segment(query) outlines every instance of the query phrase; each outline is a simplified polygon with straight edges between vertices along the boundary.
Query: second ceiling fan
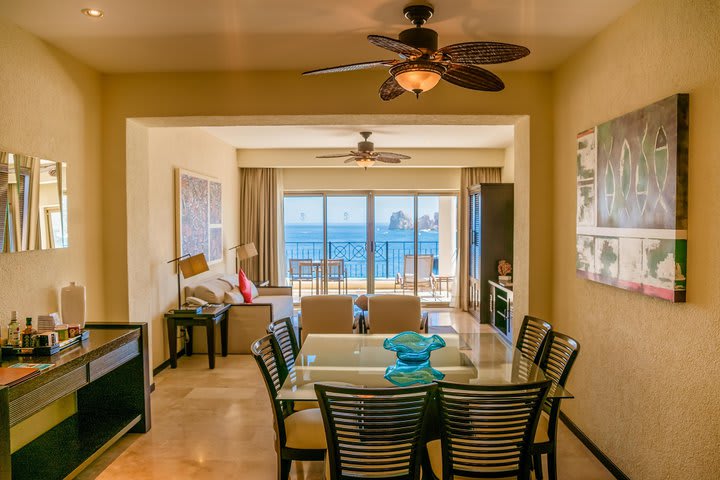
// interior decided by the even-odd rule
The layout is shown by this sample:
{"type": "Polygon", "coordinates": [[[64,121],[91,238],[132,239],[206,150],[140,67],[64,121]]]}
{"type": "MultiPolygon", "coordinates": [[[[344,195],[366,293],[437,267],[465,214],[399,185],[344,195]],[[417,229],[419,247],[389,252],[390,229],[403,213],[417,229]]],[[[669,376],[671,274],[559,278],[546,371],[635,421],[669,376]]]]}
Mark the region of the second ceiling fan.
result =
{"type": "Polygon", "coordinates": [[[526,47],[512,44],[488,41],[459,43],[438,48],[438,35],[436,31],[422,27],[434,12],[433,6],[427,4],[406,6],[403,13],[416,27],[400,32],[398,40],[380,35],[370,35],[366,38],[374,45],[384,48],[399,55],[400,59],[379,60],[338,66],[308,71],[302,75],[310,75],[358,70],[380,67],[389,67],[390,77],[380,86],[379,93],[382,100],[392,100],[407,91],[414,93],[419,98],[420,93],[430,90],[442,79],[461,87],[481,91],[499,91],[504,89],[504,83],[496,74],[476,65],[505,63],[526,57],[530,52],[526,47]]]}
{"type": "Polygon", "coordinates": [[[349,157],[343,163],[350,163],[355,162],[357,165],[366,169],[378,162],[396,164],[401,163],[401,160],[410,159],[410,156],[392,152],[374,151],[374,143],[367,140],[373,132],[359,132],[364,140],[358,143],[357,150],[346,153],[319,155],[315,158],[336,158],[349,157]]]}

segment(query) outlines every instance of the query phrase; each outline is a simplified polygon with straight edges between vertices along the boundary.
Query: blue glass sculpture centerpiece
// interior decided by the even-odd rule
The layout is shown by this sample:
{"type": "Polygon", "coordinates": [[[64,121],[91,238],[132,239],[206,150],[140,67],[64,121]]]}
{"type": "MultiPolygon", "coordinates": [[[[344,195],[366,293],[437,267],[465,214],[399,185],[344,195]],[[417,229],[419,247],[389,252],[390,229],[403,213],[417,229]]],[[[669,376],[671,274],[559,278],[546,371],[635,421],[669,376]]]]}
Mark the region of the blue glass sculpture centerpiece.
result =
{"type": "Polygon", "coordinates": [[[415,332],[407,331],[395,336],[384,340],[383,347],[388,350],[397,352],[398,360],[407,364],[420,363],[428,361],[430,357],[430,352],[446,346],[445,342],[439,335],[433,335],[430,337],[425,337],[415,332]]]}
{"type": "Polygon", "coordinates": [[[444,378],[444,374],[431,367],[430,360],[430,351],[445,347],[445,341],[437,335],[425,337],[415,332],[406,331],[385,340],[383,345],[385,349],[396,352],[398,358],[395,365],[389,366],[386,370],[384,377],[393,384],[400,386],[406,386],[419,383],[427,383],[444,378]]]}

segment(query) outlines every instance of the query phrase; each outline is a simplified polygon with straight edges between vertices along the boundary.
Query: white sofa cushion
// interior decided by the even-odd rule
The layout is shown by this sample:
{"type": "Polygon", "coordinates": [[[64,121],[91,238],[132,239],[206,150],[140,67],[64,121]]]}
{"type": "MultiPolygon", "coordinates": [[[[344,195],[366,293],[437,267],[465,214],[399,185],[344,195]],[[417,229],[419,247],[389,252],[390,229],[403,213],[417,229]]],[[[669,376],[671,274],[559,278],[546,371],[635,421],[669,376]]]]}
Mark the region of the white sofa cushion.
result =
{"type": "Polygon", "coordinates": [[[233,290],[224,293],[224,303],[229,304],[241,304],[245,303],[244,298],[241,292],[237,288],[233,288],[233,290]]]}
{"type": "Polygon", "coordinates": [[[225,292],[230,291],[232,287],[226,282],[218,278],[214,279],[206,280],[194,287],[193,296],[200,298],[210,303],[223,303],[225,298],[225,292]]]}
{"type": "Polygon", "coordinates": [[[264,296],[259,296],[253,299],[253,304],[268,304],[272,305],[272,321],[288,317],[292,317],[293,313],[293,299],[291,296],[279,295],[266,295],[264,296]]]}

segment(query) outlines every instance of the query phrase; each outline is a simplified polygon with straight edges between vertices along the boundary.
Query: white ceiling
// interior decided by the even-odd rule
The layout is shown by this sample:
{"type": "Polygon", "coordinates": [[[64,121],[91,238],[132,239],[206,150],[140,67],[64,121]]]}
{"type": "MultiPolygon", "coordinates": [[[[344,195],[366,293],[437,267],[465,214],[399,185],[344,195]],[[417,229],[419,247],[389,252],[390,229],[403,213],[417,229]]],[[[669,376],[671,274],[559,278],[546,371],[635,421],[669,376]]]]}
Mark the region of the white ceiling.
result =
{"type": "MultiPolygon", "coordinates": [[[[367,43],[365,36],[372,33],[394,37],[410,25],[401,13],[406,0],[56,0],[1,0],[0,15],[103,72],[203,71],[218,70],[304,70],[369,60],[394,58],[392,54],[367,43]],[[105,10],[105,17],[98,19],[88,18],[79,12],[86,6],[105,10]]],[[[477,40],[504,41],[526,45],[533,51],[529,57],[492,69],[551,70],[639,0],[454,0],[450,2],[436,1],[436,12],[428,25],[440,34],[440,45],[477,40]]]]}
{"type": "Polygon", "coordinates": [[[358,141],[362,141],[359,131],[373,132],[369,140],[374,142],[375,149],[380,151],[395,148],[505,148],[513,143],[514,127],[509,125],[354,125],[324,125],[302,126],[252,126],[204,127],[206,131],[228,144],[240,149],[337,149],[339,153],[356,149],[358,141]]]}

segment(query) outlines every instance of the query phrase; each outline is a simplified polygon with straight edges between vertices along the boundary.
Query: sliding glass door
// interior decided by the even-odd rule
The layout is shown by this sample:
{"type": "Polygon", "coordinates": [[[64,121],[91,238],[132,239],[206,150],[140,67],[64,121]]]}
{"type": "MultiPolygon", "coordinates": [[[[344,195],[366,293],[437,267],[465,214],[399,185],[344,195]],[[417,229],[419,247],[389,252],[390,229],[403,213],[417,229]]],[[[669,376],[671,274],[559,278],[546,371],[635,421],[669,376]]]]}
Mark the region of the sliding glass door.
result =
{"type": "Polygon", "coordinates": [[[286,194],[284,204],[285,240],[285,254],[287,262],[288,283],[292,283],[296,301],[303,295],[326,293],[358,294],[367,293],[418,295],[425,302],[447,303],[451,301],[457,260],[457,196],[453,194],[425,194],[421,193],[393,194],[365,192],[354,194],[329,193],[305,194],[286,194]]]}

